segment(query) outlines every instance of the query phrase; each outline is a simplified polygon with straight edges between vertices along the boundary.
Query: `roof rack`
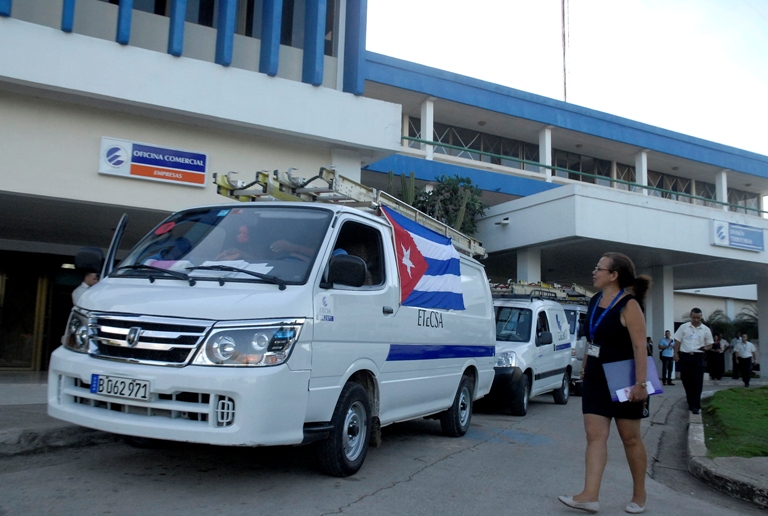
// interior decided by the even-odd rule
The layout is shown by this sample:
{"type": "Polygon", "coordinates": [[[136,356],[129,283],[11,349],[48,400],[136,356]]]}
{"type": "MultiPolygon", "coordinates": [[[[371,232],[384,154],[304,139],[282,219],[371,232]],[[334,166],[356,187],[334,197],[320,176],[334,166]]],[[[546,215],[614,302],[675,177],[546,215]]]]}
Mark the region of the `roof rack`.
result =
{"type": "Polygon", "coordinates": [[[308,179],[294,175],[292,168],[284,172],[276,170],[271,173],[264,171],[256,172],[255,180],[249,183],[235,178],[236,172],[230,172],[226,174],[213,174],[213,178],[218,194],[241,202],[270,201],[322,202],[372,210],[378,213],[380,207],[385,206],[414,221],[450,239],[457,250],[470,256],[487,257],[482,243],[431,217],[395,197],[377,189],[365,186],[336,173],[333,169],[321,167],[317,175],[308,179]]]}
{"type": "Polygon", "coordinates": [[[560,301],[557,296],[556,293],[544,290],[538,289],[537,290],[533,290],[528,294],[499,293],[492,293],[492,297],[498,299],[524,299],[533,301],[535,299],[556,301],[560,301]]]}
{"type": "Polygon", "coordinates": [[[574,284],[567,287],[562,286],[556,283],[550,284],[543,282],[532,283],[516,282],[510,279],[507,283],[490,285],[492,293],[495,297],[514,298],[528,298],[532,296],[538,297],[544,299],[551,299],[566,304],[587,304],[594,293],[584,287],[574,284]]]}

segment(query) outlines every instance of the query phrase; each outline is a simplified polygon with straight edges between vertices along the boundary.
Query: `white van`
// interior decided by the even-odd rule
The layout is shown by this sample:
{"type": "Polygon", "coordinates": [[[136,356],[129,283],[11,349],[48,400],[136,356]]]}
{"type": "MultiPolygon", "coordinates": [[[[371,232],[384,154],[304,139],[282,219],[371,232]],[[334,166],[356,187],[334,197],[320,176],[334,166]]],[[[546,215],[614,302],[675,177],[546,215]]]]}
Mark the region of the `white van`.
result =
{"type": "Polygon", "coordinates": [[[546,393],[552,393],[556,404],[566,404],[569,399],[569,383],[571,375],[571,346],[568,322],[562,306],[558,302],[544,298],[547,292],[534,292],[529,295],[509,294],[494,295],[494,307],[496,314],[496,358],[495,377],[490,395],[491,401],[508,409],[512,415],[520,416],[527,415],[529,398],[546,393]]]}
{"type": "Polygon", "coordinates": [[[381,426],[426,416],[439,419],[444,435],[463,436],[470,424],[473,401],[489,392],[494,376],[494,328],[492,302],[483,267],[472,258],[456,253],[452,245],[429,251],[423,237],[412,233],[410,241],[394,238],[410,220],[385,217],[336,204],[265,202],[195,208],[173,214],[143,238],[124,260],[84,294],[73,309],[61,346],[53,353],[49,369],[48,412],[53,417],[88,427],[134,437],[238,446],[294,445],[316,441],[321,469],[334,476],[353,475],[362,465],[370,443],[379,444],[381,426]],[[451,276],[440,288],[440,277],[451,276]]]}

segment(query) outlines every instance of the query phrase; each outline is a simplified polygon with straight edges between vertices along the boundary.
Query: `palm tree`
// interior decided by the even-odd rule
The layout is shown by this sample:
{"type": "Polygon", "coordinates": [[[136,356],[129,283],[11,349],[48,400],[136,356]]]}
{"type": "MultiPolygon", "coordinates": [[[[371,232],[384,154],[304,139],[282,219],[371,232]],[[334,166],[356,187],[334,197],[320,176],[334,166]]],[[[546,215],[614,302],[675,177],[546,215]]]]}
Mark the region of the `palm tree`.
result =
{"type": "Polygon", "coordinates": [[[726,342],[732,338],[735,333],[734,324],[721,309],[715,309],[709,316],[704,319],[703,323],[710,328],[713,335],[720,334],[726,342]]]}
{"type": "Polygon", "coordinates": [[[752,305],[746,305],[739,314],[736,315],[734,324],[735,328],[734,329],[739,331],[742,333],[747,333],[750,338],[758,339],[758,314],[756,306],[752,305]]]}

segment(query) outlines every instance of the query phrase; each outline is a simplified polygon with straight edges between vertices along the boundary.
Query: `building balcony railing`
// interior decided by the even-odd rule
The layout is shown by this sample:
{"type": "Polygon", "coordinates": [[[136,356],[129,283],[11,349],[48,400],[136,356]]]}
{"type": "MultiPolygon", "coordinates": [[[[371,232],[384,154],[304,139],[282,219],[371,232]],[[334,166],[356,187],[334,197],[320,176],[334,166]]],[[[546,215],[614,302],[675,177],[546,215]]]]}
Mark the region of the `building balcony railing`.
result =
{"type": "MultiPolygon", "coordinates": [[[[677,191],[651,186],[610,177],[582,172],[505,155],[501,155],[479,150],[447,144],[437,141],[430,141],[408,136],[401,136],[402,140],[448,149],[519,163],[523,166],[538,167],[540,171],[547,169],[551,170],[554,176],[557,171],[585,178],[608,182],[613,189],[618,185],[625,185],[629,191],[639,191],[644,190],[649,192],[658,193],[661,198],[673,197],[690,199],[692,203],[699,200],[707,206],[716,205],[721,208],[725,207],[733,211],[742,211],[748,214],[762,217],[766,215],[768,211],[739,204],[730,203],[677,191]]],[[[530,171],[530,167],[525,169],[530,171]]]]}

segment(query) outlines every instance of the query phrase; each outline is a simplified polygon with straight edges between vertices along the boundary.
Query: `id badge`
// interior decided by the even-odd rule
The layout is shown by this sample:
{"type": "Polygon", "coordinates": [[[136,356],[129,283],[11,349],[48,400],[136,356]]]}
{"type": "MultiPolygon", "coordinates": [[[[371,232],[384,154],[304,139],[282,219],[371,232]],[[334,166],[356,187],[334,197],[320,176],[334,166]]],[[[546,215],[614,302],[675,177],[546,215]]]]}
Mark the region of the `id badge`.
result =
{"type": "Polygon", "coordinates": [[[588,356],[599,357],[600,351],[600,346],[596,344],[590,343],[587,348],[587,354],[588,356]]]}

